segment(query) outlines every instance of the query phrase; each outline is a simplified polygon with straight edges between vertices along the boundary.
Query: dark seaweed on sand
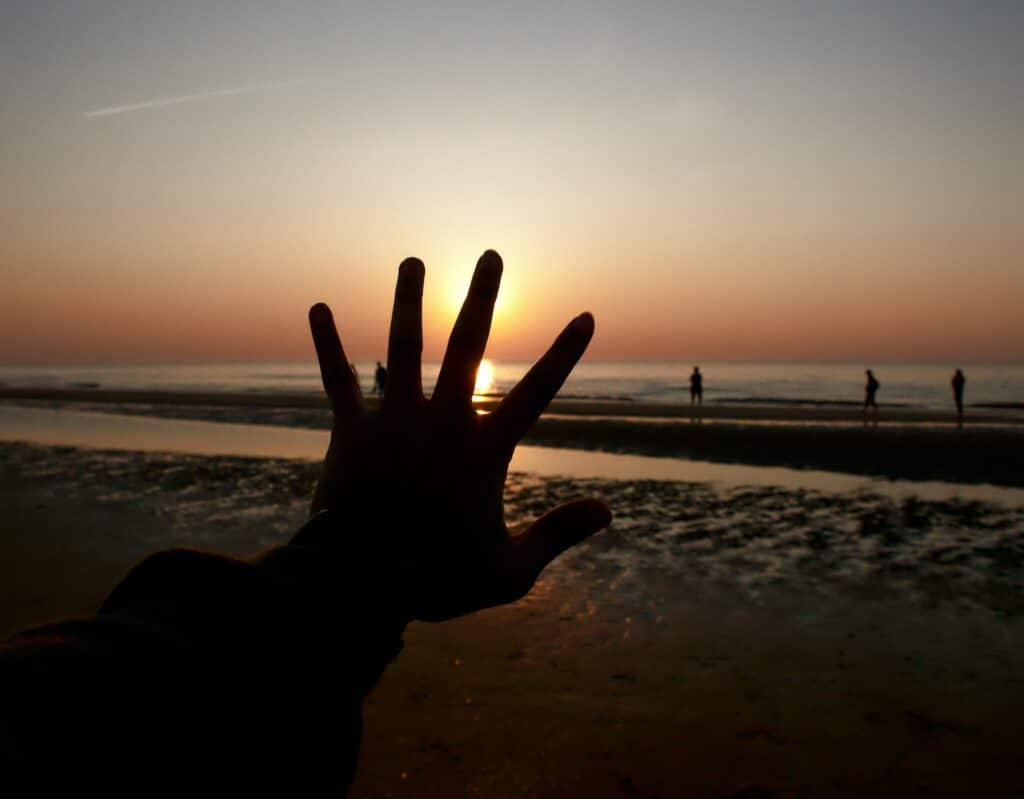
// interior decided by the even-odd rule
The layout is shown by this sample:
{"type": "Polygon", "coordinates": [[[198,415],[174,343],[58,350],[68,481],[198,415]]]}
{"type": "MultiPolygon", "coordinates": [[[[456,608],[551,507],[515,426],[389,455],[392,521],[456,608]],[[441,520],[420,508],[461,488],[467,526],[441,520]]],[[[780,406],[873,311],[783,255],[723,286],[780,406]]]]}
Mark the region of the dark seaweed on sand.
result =
{"type": "MultiPolygon", "coordinates": [[[[566,479],[512,474],[505,494],[508,525],[523,523],[566,499],[598,495],[616,511],[613,528],[557,562],[543,577],[546,591],[569,589],[577,601],[643,603],[654,597],[721,595],[754,602],[780,595],[871,602],[896,600],[922,606],[969,610],[981,609],[1014,617],[1024,612],[1024,508],[967,500],[926,501],[915,497],[899,499],[868,492],[840,493],[747,486],[724,491],[703,483],[566,479]]],[[[190,545],[244,552],[282,540],[303,521],[317,472],[316,463],[295,460],[51,448],[0,443],[0,473],[109,505],[129,503],[169,520],[180,539],[152,543],[157,546],[190,545]]]]}

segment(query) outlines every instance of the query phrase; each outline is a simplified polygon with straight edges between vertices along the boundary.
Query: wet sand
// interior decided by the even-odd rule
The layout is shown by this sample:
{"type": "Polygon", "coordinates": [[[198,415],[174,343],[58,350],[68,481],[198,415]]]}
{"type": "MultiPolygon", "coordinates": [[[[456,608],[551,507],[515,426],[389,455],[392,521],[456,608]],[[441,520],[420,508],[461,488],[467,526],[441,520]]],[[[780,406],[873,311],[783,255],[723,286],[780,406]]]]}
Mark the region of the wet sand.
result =
{"type": "MultiPolygon", "coordinates": [[[[556,400],[549,413],[536,424],[523,443],[543,446],[730,463],[826,470],[894,479],[936,480],[1024,487],[1024,415],[972,415],[961,430],[947,413],[882,409],[879,424],[865,425],[859,411],[825,408],[705,408],[703,412],[720,416],[717,420],[689,420],[680,416],[689,410],[672,406],[646,406],[647,411],[663,413],[662,419],[640,412],[631,404],[585,404],[585,408],[600,416],[574,415],[556,400]],[[763,419],[762,412],[776,415],[763,419]]],[[[41,408],[72,408],[113,413],[309,429],[329,429],[330,415],[319,398],[301,395],[293,398],[270,395],[189,395],[152,392],[121,392],[116,401],[69,401],[71,396],[114,396],[114,392],[90,391],[56,393],[46,390],[47,399],[20,398],[16,405],[41,408]],[[217,404],[201,404],[215,398],[217,404]]]]}
{"type": "Polygon", "coordinates": [[[1024,429],[930,427],[892,424],[881,426],[767,425],[716,423],[692,424],[633,421],[542,418],[531,432],[527,442],[546,446],[589,448],[601,450],[730,463],[783,466],[801,469],[821,469],[896,479],[937,480],[1024,487],[1024,429]]]}
{"type": "MultiPolygon", "coordinates": [[[[366,735],[354,796],[566,796],[623,797],[1017,795],[1024,789],[1019,721],[1024,685],[1018,654],[1024,639],[1024,509],[977,501],[897,499],[867,492],[837,493],[760,487],[719,489],[702,483],[546,479],[516,474],[509,483],[509,521],[528,519],[560,500],[600,493],[618,512],[614,528],[555,564],[525,602],[442,625],[413,624],[406,634],[406,649],[366,704],[366,735]]],[[[0,443],[0,634],[55,616],[89,612],[138,557],[167,546],[193,546],[242,555],[286,538],[303,519],[316,465],[304,461],[87,450],[0,443]]]]}

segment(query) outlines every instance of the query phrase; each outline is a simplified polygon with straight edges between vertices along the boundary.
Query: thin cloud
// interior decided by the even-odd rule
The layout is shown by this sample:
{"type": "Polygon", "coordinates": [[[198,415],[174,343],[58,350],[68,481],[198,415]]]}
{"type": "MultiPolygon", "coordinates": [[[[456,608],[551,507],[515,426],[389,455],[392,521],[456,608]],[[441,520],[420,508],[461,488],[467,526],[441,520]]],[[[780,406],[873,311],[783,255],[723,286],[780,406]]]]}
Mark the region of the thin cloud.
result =
{"type": "Polygon", "coordinates": [[[81,117],[89,119],[110,116],[138,111],[148,110],[186,103],[201,102],[224,97],[252,93],[307,83],[312,80],[307,78],[295,80],[267,83],[250,86],[230,88],[166,98],[161,98],[137,103],[121,105],[91,110],[84,112],[81,117]]]}

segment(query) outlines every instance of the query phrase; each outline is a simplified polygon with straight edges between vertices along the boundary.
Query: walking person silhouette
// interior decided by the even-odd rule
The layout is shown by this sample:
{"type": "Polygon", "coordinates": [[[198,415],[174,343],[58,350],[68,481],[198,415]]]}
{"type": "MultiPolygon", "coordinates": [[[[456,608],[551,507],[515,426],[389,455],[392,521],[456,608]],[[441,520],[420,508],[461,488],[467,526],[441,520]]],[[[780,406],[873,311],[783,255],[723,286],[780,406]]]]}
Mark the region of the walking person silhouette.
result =
{"type": "Polygon", "coordinates": [[[958,423],[962,426],[963,420],[963,396],[966,379],[961,369],[957,368],[951,380],[952,389],[957,412],[958,423]]]}
{"type": "Polygon", "coordinates": [[[695,366],[690,377],[691,407],[695,404],[702,406],[703,382],[703,377],[700,372],[699,367],[695,366]]]}
{"type": "Polygon", "coordinates": [[[867,369],[865,373],[867,378],[865,389],[865,398],[863,408],[865,414],[869,408],[873,409],[876,419],[878,412],[878,407],[876,399],[876,395],[880,385],[879,381],[875,377],[871,369],[867,369]]]}
{"type": "Polygon", "coordinates": [[[375,370],[373,392],[381,396],[384,395],[387,378],[387,369],[382,365],[380,361],[377,361],[375,370]]]}

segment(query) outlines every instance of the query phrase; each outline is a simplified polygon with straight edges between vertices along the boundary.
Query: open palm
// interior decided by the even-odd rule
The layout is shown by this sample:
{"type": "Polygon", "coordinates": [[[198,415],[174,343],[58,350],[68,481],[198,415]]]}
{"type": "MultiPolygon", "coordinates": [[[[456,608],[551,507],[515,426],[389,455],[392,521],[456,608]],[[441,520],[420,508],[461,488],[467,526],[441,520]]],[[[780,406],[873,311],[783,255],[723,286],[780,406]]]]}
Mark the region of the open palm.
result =
{"type": "Polygon", "coordinates": [[[556,508],[513,536],[504,523],[503,492],[508,465],[516,445],[547,406],[586,349],[594,330],[593,316],[584,312],[565,328],[547,352],[490,415],[477,415],[472,404],[476,373],[484,353],[502,272],[501,257],[489,250],[479,258],[465,302],[455,323],[433,395],[425,399],[421,382],[423,262],[406,258],[399,267],[388,349],[388,379],[379,409],[367,410],[339,338],[330,309],[322,303],[310,309],[310,324],[324,385],[334,413],[331,440],[313,500],[313,511],[328,510],[345,523],[318,544],[328,552],[358,552],[386,576],[381,588],[393,596],[409,619],[443,620],[525,596],[544,567],[560,553],[611,523],[611,514],[603,502],[582,499],[556,508]]]}

